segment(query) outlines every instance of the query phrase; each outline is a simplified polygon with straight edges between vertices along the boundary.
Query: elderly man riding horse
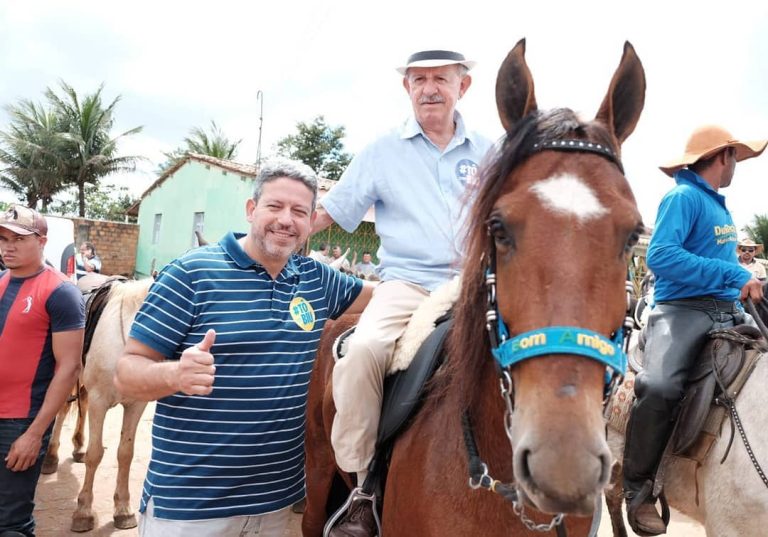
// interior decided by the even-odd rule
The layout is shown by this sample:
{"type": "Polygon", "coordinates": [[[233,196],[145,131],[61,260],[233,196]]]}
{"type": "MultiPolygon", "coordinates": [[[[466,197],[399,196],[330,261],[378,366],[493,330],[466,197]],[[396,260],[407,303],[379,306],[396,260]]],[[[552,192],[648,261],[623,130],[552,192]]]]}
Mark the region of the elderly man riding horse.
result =
{"type": "MultiPolygon", "coordinates": [[[[471,85],[469,70],[475,65],[461,54],[443,50],[428,50],[411,55],[406,65],[397,69],[403,76],[403,86],[410,96],[414,114],[404,125],[374,142],[352,161],[338,185],[324,197],[313,232],[322,230],[334,221],[350,232],[356,228],[371,205],[376,205],[376,227],[383,244],[378,253],[382,281],[360,320],[346,358],[338,363],[333,373],[334,397],[337,411],[332,438],[338,464],[345,471],[357,473],[358,483],[362,483],[373,455],[381,408],[384,374],[397,340],[402,334],[414,310],[438,286],[457,274],[456,259],[461,247],[460,232],[464,218],[462,199],[466,186],[472,182],[481,159],[491,145],[489,140],[467,129],[455,106],[471,85]]],[[[374,530],[370,503],[364,501],[358,508],[367,510],[362,524],[345,520],[334,535],[372,535],[374,530]]]]}

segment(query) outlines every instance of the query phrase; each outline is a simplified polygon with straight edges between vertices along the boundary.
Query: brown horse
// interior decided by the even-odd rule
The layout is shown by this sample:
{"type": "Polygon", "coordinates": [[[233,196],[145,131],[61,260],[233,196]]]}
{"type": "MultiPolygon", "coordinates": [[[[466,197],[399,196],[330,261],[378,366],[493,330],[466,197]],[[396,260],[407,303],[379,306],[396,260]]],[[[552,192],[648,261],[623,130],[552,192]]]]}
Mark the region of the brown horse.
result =
{"type": "MultiPolygon", "coordinates": [[[[607,377],[623,364],[604,360],[603,356],[621,357],[618,339],[608,339],[620,331],[627,307],[625,287],[627,257],[643,224],[620,162],[620,145],[633,132],[644,103],[645,81],[643,67],[628,42],[595,120],[583,123],[571,110],[537,111],[533,81],[524,56],[526,43],[521,39],[499,68],[495,98],[507,135],[493,162],[483,171],[472,209],[461,292],[454,313],[454,327],[449,337],[446,360],[433,379],[426,402],[394,444],[383,500],[382,534],[389,536],[485,535],[490,537],[534,535],[533,525],[542,524],[540,530],[586,536],[613,462],[606,440],[602,410],[607,377]],[[471,474],[482,490],[474,490],[467,485],[471,474]],[[551,252],[557,251],[565,262],[553,263],[551,252]],[[487,474],[478,473],[479,461],[485,462],[487,474]]],[[[331,357],[321,354],[309,390],[307,438],[307,505],[303,522],[304,537],[321,535],[328,492],[336,472],[327,434],[333,411],[330,383],[331,357]]],[[[321,348],[327,351],[328,329],[321,348]]]]}

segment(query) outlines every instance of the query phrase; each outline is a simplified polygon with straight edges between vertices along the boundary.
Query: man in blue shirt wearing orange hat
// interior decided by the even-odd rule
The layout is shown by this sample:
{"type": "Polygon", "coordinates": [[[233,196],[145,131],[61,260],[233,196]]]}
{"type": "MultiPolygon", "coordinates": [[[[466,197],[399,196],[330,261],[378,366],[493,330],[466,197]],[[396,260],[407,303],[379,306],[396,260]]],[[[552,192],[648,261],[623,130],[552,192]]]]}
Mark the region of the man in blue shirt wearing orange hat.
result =
{"type": "Polygon", "coordinates": [[[653,480],[673,428],[676,410],[682,398],[688,375],[711,329],[729,327],[751,321],[737,301],[749,298],[756,302],[762,299],[762,283],[739,265],[736,255],[737,231],[720,190],[731,184],[737,162],[758,156],[764,151],[768,141],[740,142],[720,126],[705,126],[696,130],[690,137],[683,157],[661,168],[663,172],[674,178],[677,185],[662,198],[647,255],[648,267],[655,273],[654,307],[647,324],[644,370],[636,377],[635,388],[636,397],[627,428],[624,461],[624,490],[627,501],[628,521],[637,535],[658,535],[666,532],[666,526],[656,509],[653,494],[653,480]]]}

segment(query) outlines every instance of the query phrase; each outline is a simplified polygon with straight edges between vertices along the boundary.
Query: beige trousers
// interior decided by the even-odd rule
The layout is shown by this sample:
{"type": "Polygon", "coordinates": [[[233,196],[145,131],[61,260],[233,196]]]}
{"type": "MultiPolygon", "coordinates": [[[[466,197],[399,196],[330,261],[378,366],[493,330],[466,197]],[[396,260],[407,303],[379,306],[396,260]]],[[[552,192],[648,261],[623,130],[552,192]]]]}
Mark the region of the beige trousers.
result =
{"type": "Polygon", "coordinates": [[[429,294],[427,290],[417,285],[395,280],[381,283],[377,286],[369,303],[360,318],[355,332],[351,338],[346,356],[336,363],[333,372],[333,396],[337,412],[333,423],[331,439],[337,463],[341,469],[347,472],[358,472],[365,471],[374,453],[382,402],[384,377],[398,338],[402,335],[414,311],[429,294]]]}
{"type": "Polygon", "coordinates": [[[192,521],[160,519],[155,517],[153,499],[149,499],[146,511],[139,519],[138,529],[140,537],[283,537],[290,521],[290,506],[278,511],[257,516],[238,516],[234,517],[192,521]]]}

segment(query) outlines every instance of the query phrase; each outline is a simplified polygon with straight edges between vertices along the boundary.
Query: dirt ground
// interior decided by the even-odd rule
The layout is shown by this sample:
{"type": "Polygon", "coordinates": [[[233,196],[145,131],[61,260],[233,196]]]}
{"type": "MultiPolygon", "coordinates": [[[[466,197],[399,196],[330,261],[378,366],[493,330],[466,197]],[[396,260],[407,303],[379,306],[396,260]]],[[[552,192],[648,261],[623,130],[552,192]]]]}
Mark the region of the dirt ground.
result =
{"type": "MultiPolygon", "coordinates": [[[[96,475],[94,495],[94,508],[97,518],[95,530],[84,534],[79,534],[69,531],[71,516],[77,504],[77,496],[83,481],[84,465],[73,461],[71,456],[72,448],[71,437],[74,418],[70,418],[64,426],[61,443],[59,471],[54,474],[41,476],[37,491],[35,516],[37,523],[37,537],[55,537],[81,535],[88,537],[137,537],[137,529],[125,530],[115,529],[112,522],[112,499],[117,471],[116,452],[119,438],[122,408],[108,411],[105,429],[105,455],[96,475]]],[[[150,455],[151,421],[155,406],[150,403],[141,421],[137,433],[135,457],[131,470],[130,488],[132,505],[137,506],[150,455]]],[[[674,537],[705,537],[705,532],[699,525],[677,512],[673,512],[672,521],[667,534],[674,537]]],[[[285,537],[300,537],[300,515],[293,515],[285,537]]],[[[612,537],[610,522],[605,509],[598,537],[612,537]]]]}

